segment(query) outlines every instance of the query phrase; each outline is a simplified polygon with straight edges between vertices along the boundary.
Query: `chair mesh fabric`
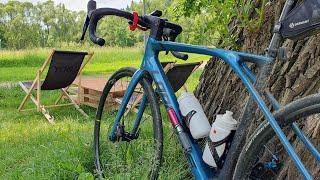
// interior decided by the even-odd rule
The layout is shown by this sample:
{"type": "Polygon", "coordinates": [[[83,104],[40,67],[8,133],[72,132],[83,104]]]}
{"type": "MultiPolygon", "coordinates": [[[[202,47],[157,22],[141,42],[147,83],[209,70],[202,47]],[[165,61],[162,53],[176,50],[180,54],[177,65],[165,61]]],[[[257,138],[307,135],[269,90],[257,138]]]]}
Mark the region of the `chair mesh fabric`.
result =
{"type": "MultiPolygon", "coordinates": [[[[26,82],[22,82],[23,85],[28,89],[30,89],[33,83],[32,81],[28,81],[26,82]]],[[[32,89],[37,90],[37,86],[36,86],[32,89]]],[[[40,82],[42,86],[43,82],[43,81],[40,82]]]]}
{"type": "Polygon", "coordinates": [[[52,58],[47,75],[41,87],[42,90],[54,90],[58,89],[65,88],[71,85],[77,76],[83,62],[84,58],[87,54],[88,53],[83,52],[55,51],[52,57],[52,58]]]}
{"type": "Polygon", "coordinates": [[[166,74],[171,85],[175,93],[176,92],[186,83],[186,82],[189,77],[192,73],[195,68],[201,64],[199,63],[189,63],[187,64],[176,64],[173,68],[169,70],[166,74]]]}

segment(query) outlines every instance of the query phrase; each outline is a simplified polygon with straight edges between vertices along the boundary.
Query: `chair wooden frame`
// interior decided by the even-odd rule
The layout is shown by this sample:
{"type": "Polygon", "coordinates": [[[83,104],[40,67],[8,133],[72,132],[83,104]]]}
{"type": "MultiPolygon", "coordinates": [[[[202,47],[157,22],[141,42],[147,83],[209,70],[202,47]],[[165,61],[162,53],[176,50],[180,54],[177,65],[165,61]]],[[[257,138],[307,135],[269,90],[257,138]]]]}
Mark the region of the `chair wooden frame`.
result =
{"type": "MultiPolygon", "coordinates": [[[[53,50],[41,67],[37,72],[36,78],[34,79],[32,84],[30,88],[28,88],[22,83],[24,82],[19,82],[20,87],[22,88],[25,93],[26,91],[26,95],[22,101],[18,109],[19,112],[35,110],[42,113],[48,121],[49,123],[53,124],[54,122],[54,117],[50,115],[48,110],[46,109],[48,108],[52,108],[68,106],[74,106],[83,116],[88,117],[89,117],[80,107],[78,103],[71,97],[67,91],[70,86],[69,87],[60,89],[61,90],[61,94],[58,99],[57,99],[53,105],[43,105],[41,102],[41,76],[44,72],[46,68],[50,63],[55,52],[55,50],[53,50]],[[27,109],[23,109],[28,99],[30,99],[36,106],[36,108],[27,109]],[[60,104],[58,104],[61,100],[64,97],[70,101],[70,103],[60,104]],[[36,92],[36,98],[33,94],[34,89],[36,92]]],[[[80,90],[81,84],[81,80],[82,72],[85,66],[89,63],[92,58],[94,54],[93,52],[89,52],[84,59],[77,75],[79,82],[78,91],[80,90]]],[[[80,97],[77,98],[80,99],[80,97]]]]}

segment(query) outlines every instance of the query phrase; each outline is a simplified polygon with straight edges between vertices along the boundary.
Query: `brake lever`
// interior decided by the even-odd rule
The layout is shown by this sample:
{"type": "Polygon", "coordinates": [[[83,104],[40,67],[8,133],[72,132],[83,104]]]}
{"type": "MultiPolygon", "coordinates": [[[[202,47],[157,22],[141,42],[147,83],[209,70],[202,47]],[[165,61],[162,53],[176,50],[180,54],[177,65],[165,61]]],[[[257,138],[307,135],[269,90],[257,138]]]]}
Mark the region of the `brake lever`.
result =
{"type": "Polygon", "coordinates": [[[96,1],[92,0],[90,0],[87,5],[87,11],[89,19],[90,19],[92,12],[97,9],[97,5],[96,1]]]}
{"type": "MultiPolygon", "coordinates": [[[[164,35],[162,37],[164,41],[168,41],[168,37],[164,35]]],[[[169,51],[165,51],[165,55],[168,55],[169,53],[169,51]]]]}
{"type": "Polygon", "coordinates": [[[97,4],[96,1],[92,0],[90,0],[87,5],[87,16],[85,22],[83,26],[83,31],[82,35],[80,39],[80,41],[83,41],[85,37],[85,35],[89,26],[90,21],[90,17],[93,11],[97,8],[97,4]]]}
{"type": "MultiPolygon", "coordinates": [[[[163,35],[162,37],[164,41],[170,41],[175,42],[176,36],[174,35],[175,33],[171,30],[167,32],[164,33],[168,35],[163,35]]],[[[189,57],[188,54],[186,54],[174,51],[170,51],[173,56],[177,58],[185,61],[188,60],[189,57]]],[[[166,51],[166,55],[168,55],[169,51],[166,51]]]]}
{"type": "Polygon", "coordinates": [[[163,11],[157,10],[153,11],[150,15],[152,16],[161,17],[163,13],[161,12],[163,11]]]}
{"type": "Polygon", "coordinates": [[[186,54],[174,51],[170,51],[173,56],[177,58],[185,61],[188,60],[189,57],[188,54],[186,54]]]}
{"type": "Polygon", "coordinates": [[[90,21],[89,15],[88,17],[87,15],[85,22],[83,26],[83,31],[82,35],[80,39],[80,41],[83,41],[85,37],[85,35],[87,31],[90,21]]]}

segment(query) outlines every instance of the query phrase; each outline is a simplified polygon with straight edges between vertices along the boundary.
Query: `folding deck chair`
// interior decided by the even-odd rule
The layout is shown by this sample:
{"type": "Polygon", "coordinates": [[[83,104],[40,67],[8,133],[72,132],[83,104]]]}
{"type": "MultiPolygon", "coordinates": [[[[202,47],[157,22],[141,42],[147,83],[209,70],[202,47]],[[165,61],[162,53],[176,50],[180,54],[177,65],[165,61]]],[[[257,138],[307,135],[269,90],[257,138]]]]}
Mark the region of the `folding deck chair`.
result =
{"type": "MultiPolygon", "coordinates": [[[[37,106],[36,111],[41,112],[50,123],[54,123],[54,117],[50,115],[46,108],[69,106],[73,105],[80,113],[86,117],[89,116],[81,109],[77,103],[70,95],[67,91],[68,88],[75,80],[81,73],[86,64],[92,59],[93,53],[82,52],[62,51],[53,50],[50,55],[38,71],[36,77],[34,81],[23,82],[19,82],[19,84],[23,90],[27,93],[19,107],[18,110],[21,111],[36,110],[34,109],[23,109],[29,97],[33,103],[37,106]],[[41,103],[41,90],[61,90],[61,95],[54,105],[46,105],[46,106],[41,103]],[[49,64],[49,68],[46,77],[44,81],[41,80],[41,76],[49,64]],[[64,104],[58,104],[63,97],[67,99],[71,102],[70,103],[64,104]],[[36,92],[36,97],[32,94],[34,89],[36,92]]],[[[81,81],[81,75],[78,79],[81,81]]],[[[80,89],[80,82],[78,87],[80,89]]]]}
{"type": "Polygon", "coordinates": [[[166,73],[166,74],[171,85],[175,93],[182,88],[186,91],[188,91],[187,87],[185,85],[186,82],[192,73],[200,67],[203,62],[197,62],[193,63],[179,64],[174,64],[172,68],[169,69],[166,73]]]}
{"type": "MultiPolygon", "coordinates": [[[[188,91],[187,86],[186,88],[185,84],[187,80],[190,76],[203,62],[188,63],[182,64],[177,64],[174,62],[163,62],[161,63],[164,68],[164,70],[172,87],[174,92],[176,93],[178,91],[183,87],[184,91],[188,91]]],[[[130,111],[138,112],[138,109],[136,108],[142,100],[143,96],[143,93],[140,93],[137,97],[133,102],[128,104],[127,109],[125,113],[125,117],[130,111]]]]}

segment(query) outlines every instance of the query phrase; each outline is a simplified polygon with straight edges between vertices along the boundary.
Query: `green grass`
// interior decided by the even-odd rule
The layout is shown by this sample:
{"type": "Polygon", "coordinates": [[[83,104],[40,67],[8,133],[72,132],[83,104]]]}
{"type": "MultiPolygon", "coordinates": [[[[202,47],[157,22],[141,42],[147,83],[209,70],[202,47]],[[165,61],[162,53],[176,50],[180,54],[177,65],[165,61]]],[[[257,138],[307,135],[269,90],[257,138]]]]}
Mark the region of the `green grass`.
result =
{"type": "MultiPolygon", "coordinates": [[[[83,172],[90,172],[92,165],[92,155],[91,151],[92,133],[92,120],[86,120],[77,113],[74,108],[61,108],[50,111],[58,120],[56,125],[49,125],[41,114],[33,112],[29,112],[17,113],[17,108],[24,94],[18,87],[13,89],[0,89],[0,155],[1,159],[0,164],[0,179],[67,179],[73,179],[83,172]]],[[[59,93],[54,92],[45,94],[46,103],[55,99],[59,93]]],[[[93,109],[84,109],[92,115],[94,114],[93,109]]]]}
{"type": "MultiPolygon", "coordinates": [[[[52,109],[49,112],[56,117],[56,125],[50,125],[40,113],[34,112],[24,112],[18,113],[16,109],[25,94],[18,88],[11,89],[0,89],[0,158],[0,179],[75,179],[80,175],[86,173],[94,174],[93,153],[92,145],[93,137],[93,130],[95,111],[93,108],[83,107],[85,111],[89,113],[90,119],[84,119],[73,107],[52,109]]],[[[190,177],[190,171],[187,164],[187,161],[171,129],[171,126],[166,116],[166,113],[162,107],[162,113],[164,129],[164,150],[163,163],[160,174],[161,179],[172,179],[190,177]]],[[[141,175],[129,170],[130,174],[117,174],[117,169],[110,169],[109,178],[131,177],[141,175]]],[[[43,99],[47,103],[53,102],[57,98],[58,92],[45,92],[43,99]]],[[[112,155],[115,149],[113,143],[107,143],[108,149],[112,155]]],[[[147,166],[140,166],[140,171],[145,171],[145,176],[149,167],[147,166]]],[[[140,154],[147,153],[143,150],[134,149],[136,153],[140,154]]],[[[115,158],[111,158],[114,164],[118,164],[115,158]]],[[[32,109],[33,105],[30,102],[27,107],[32,109]]],[[[110,121],[113,118],[109,117],[110,121]]]]}
{"type": "MultiPolygon", "coordinates": [[[[30,80],[35,78],[36,71],[43,63],[50,54],[51,49],[34,49],[30,50],[10,51],[0,51],[0,82],[12,82],[24,80],[30,80]]],[[[68,50],[88,51],[92,51],[95,53],[92,60],[86,67],[84,70],[84,75],[102,75],[109,74],[115,71],[121,67],[139,67],[143,56],[143,52],[144,52],[142,48],[119,48],[105,47],[103,48],[89,48],[85,49],[75,48],[68,48],[68,50]]],[[[209,58],[205,56],[191,54],[188,62],[192,62],[203,61],[209,58]]],[[[175,61],[178,60],[171,55],[166,55],[163,53],[161,53],[159,59],[162,61],[175,61]]],[[[179,60],[179,63],[183,63],[183,61],[179,60]]]]}
{"type": "MultiPolygon", "coordinates": [[[[93,149],[92,145],[93,137],[93,128],[95,113],[95,109],[87,107],[83,107],[85,112],[90,115],[90,119],[85,119],[73,107],[63,108],[51,109],[50,114],[54,115],[57,123],[53,125],[48,124],[44,117],[39,113],[31,111],[18,113],[17,108],[25,94],[21,89],[17,87],[9,89],[0,88],[0,179],[75,179],[93,174],[94,165],[93,162],[93,149]]],[[[46,56],[49,54],[50,50],[46,49],[38,49],[40,50],[8,51],[4,51],[0,52],[0,83],[7,82],[16,82],[20,80],[33,79],[37,68],[42,64],[46,56]]],[[[90,75],[107,75],[124,66],[133,66],[138,67],[142,54],[142,49],[126,48],[127,49],[114,48],[98,48],[93,50],[95,51],[94,61],[86,67],[85,74],[90,75]]],[[[160,179],[175,179],[190,178],[190,169],[188,168],[187,161],[176,139],[166,115],[164,108],[161,108],[162,113],[165,137],[163,163],[160,174],[160,179]]],[[[116,169],[110,171],[111,175],[107,178],[118,179],[122,179],[125,177],[142,176],[146,174],[140,173],[149,168],[141,165],[140,171],[127,174],[119,174],[116,169]]],[[[201,71],[196,71],[190,78],[187,84],[189,89],[192,90],[197,86],[201,71]]],[[[52,103],[60,95],[56,90],[52,92],[45,92],[43,99],[45,104],[52,103]]],[[[206,60],[206,57],[198,56],[191,56],[190,61],[206,60]]],[[[166,60],[175,60],[171,56],[160,56],[166,60]]],[[[112,143],[107,145],[112,151],[112,143]]],[[[144,153],[143,149],[134,153],[144,153]]],[[[30,102],[28,108],[34,107],[30,102]]],[[[108,117],[112,119],[113,115],[108,117]]],[[[117,164],[117,160],[113,163],[117,164]]]]}

